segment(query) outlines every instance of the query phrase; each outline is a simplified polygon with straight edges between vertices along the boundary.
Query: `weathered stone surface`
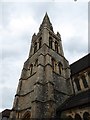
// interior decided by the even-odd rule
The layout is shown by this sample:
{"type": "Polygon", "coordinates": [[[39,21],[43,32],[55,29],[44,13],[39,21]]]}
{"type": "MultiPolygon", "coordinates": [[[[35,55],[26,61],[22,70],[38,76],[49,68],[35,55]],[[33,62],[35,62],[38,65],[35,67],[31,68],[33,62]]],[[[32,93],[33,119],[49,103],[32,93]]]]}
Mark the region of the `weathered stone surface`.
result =
{"type": "Polygon", "coordinates": [[[19,118],[23,118],[22,117],[28,109],[30,112],[31,118],[52,118],[55,116],[55,112],[58,106],[61,105],[67,98],[69,96],[67,95],[72,93],[71,85],[70,80],[70,73],[68,61],[66,60],[64,56],[63,51],[61,40],[61,35],[60,37],[59,32],[57,36],[53,31],[51,27],[53,27],[52,26],[47,15],[46,15],[42,24],[41,25],[39,33],[36,35],[34,34],[32,38],[31,48],[30,50],[29,57],[25,63],[23,68],[20,80],[18,87],[17,94],[18,99],[15,98],[14,109],[14,110],[17,109],[17,111],[12,112],[11,117],[11,118],[15,117],[15,113],[16,115],[16,120],[18,119],[17,113],[18,115],[19,113],[19,118]],[[52,37],[53,43],[53,48],[51,49],[49,45],[49,38],[52,37]],[[59,63],[61,63],[62,67],[62,70],[60,74],[60,72],[59,63]],[[41,40],[41,45],[39,49],[39,46],[39,40],[41,40]],[[52,59],[56,60],[53,66],[52,59]],[[67,82],[68,82],[68,86],[67,87],[67,82]],[[37,64],[36,62],[37,59],[37,64]],[[54,66],[54,71],[53,69],[54,66]]]}

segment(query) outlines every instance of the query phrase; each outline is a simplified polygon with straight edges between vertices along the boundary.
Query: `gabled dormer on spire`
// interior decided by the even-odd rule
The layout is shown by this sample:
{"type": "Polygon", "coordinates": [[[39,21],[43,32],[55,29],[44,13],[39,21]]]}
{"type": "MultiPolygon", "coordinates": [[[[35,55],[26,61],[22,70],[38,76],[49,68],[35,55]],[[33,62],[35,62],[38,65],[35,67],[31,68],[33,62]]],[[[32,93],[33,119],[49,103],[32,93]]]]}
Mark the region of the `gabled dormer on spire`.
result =
{"type": "Polygon", "coordinates": [[[39,29],[40,31],[45,27],[46,27],[52,31],[53,31],[53,28],[49,18],[47,12],[46,13],[43,19],[42,24],[41,24],[39,29]]]}

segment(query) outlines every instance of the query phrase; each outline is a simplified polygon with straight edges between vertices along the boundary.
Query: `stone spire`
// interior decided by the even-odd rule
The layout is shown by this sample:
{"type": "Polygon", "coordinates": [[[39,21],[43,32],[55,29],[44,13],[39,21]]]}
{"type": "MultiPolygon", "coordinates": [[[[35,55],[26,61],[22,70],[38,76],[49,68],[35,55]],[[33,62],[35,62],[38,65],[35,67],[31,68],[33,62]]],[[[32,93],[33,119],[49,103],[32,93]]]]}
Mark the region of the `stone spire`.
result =
{"type": "Polygon", "coordinates": [[[49,18],[47,12],[46,13],[43,19],[42,24],[41,24],[39,29],[40,31],[45,27],[46,27],[52,31],[53,31],[53,28],[49,18]]]}

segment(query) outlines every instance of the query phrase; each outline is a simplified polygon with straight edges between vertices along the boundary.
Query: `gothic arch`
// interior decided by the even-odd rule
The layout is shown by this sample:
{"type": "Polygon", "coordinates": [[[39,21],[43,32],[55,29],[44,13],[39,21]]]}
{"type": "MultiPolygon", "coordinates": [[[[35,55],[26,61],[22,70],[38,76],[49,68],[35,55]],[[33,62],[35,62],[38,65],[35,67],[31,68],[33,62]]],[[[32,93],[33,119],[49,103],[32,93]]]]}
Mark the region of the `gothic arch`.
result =
{"type": "Polygon", "coordinates": [[[75,116],[74,120],[82,120],[81,116],[79,114],[75,114],[75,116]]]}
{"type": "Polygon", "coordinates": [[[30,120],[31,114],[28,110],[23,116],[22,120],[30,120]]]}
{"type": "Polygon", "coordinates": [[[83,116],[83,120],[90,120],[90,114],[88,112],[84,112],[83,116]]]}

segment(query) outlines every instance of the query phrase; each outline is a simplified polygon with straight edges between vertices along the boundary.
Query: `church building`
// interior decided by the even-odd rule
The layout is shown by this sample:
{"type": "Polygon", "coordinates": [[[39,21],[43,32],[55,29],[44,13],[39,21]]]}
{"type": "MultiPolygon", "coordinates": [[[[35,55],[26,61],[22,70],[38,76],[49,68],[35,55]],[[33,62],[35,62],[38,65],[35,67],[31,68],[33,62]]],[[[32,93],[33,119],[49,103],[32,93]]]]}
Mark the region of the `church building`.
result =
{"type": "Polygon", "coordinates": [[[73,120],[90,120],[90,62],[89,64],[90,58],[90,54],[87,55],[83,58],[70,65],[69,64],[68,60],[65,58],[62,45],[62,41],[61,36],[59,32],[58,31],[56,35],[54,32],[53,27],[47,14],[48,13],[46,13],[41,24],[39,28],[39,32],[37,34],[33,34],[31,42],[31,46],[28,58],[24,63],[20,79],[19,80],[18,86],[14,101],[12,110],[10,115],[10,119],[13,120],[21,120],[42,119],[57,119],[62,120],[60,119],[66,120],[64,119],[73,120]]]}

